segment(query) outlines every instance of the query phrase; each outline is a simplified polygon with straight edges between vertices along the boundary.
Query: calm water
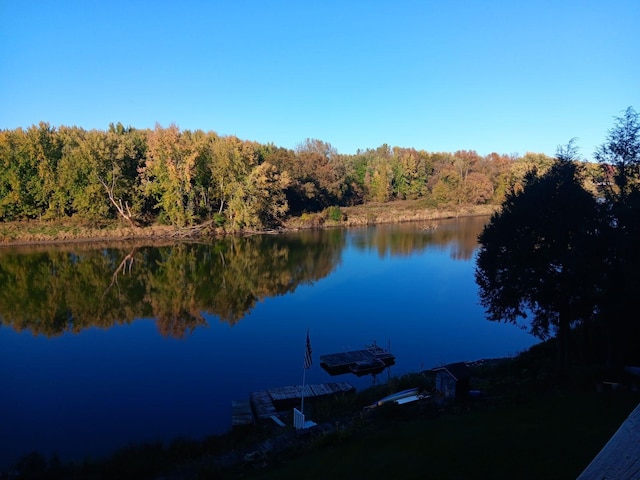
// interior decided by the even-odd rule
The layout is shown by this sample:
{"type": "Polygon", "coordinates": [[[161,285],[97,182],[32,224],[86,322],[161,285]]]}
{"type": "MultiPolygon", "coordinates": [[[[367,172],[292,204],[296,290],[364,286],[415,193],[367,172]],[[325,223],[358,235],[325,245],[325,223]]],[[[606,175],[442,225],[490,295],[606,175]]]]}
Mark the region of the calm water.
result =
{"type": "Polygon", "coordinates": [[[452,362],[515,354],[536,342],[534,338],[515,327],[485,321],[473,277],[477,236],[488,217],[441,221],[436,232],[424,231],[419,223],[231,239],[209,244],[185,244],[154,247],[114,245],[0,249],[0,470],[27,452],[57,453],[63,460],[102,456],[130,443],[187,437],[196,439],[231,429],[231,400],[247,400],[251,391],[301,383],[306,330],[310,331],[314,363],[305,375],[307,383],[347,381],[359,389],[401,374],[452,362]],[[319,355],[360,348],[374,340],[396,353],[396,365],[377,377],[346,375],[332,377],[319,366],[319,355]]]}

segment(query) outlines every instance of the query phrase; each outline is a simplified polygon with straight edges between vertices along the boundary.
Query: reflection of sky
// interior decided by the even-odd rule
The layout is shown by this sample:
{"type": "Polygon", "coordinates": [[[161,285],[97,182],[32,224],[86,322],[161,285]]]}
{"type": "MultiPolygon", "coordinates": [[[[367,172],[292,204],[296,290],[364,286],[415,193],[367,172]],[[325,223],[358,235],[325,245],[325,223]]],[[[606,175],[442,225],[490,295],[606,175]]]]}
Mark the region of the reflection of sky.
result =
{"type": "MultiPolygon", "coordinates": [[[[381,346],[390,346],[397,359],[390,373],[397,375],[450,362],[514,354],[534,343],[534,339],[516,327],[484,321],[473,276],[474,261],[452,260],[450,249],[430,248],[410,256],[387,256],[380,258],[377,251],[345,247],[341,263],[332,274],[314,284],[298,286],[294,294],[270,298],[261,302],[233,328],[214,317],[208,317],[209,327],[197,329],[185,339],[167,339],[158,334],[153,320],[142,320],[107,330],[92,328],[75,335],[68,334],[49,339],[0,327],[0,380],[3,390],[0,400],[0,471],[9,460],[34,449],[50,454],[56,451],[63,459],[105,454],[114,448],[132,442],[160,440],[183,436],[198,438],[224,431],[230,427],[231,400],[247,400],[250,391],[302,383],[302,366],[306,328],[310,328],[314,365],[306,373],[307,384],[344,380],[359,388],[371,385],[372,377],[330,376],[319,367],[319,355],[361,348],[375,339],[381,346]]],[[[386,380],[387,372],[383,373],[377,381],[386,380]]]]}
{"type": "Polygon", "coordinates": [[[334,274],[311,287],[306,287],[304,305],[314,305],[310,310],[333,320],[329,323],[319,320],[316,335],[326,335],[327,342],[339,351],[341,346],[332,339],[338,336],[345,338],[351,347],[357,347],[364,341],[375,339],[385,346],[390,340],[392,349],[397,355],[396,373],[417,369],[422,363],[426,367],[455,361],[513,354],[531,345],[533,338],[515,327],[486,321],[477,297],[477,287],[473,279],[474,265],[472,261],[453,261],[448,250],[429,250],[411,257],[390,257],[380,262],[372,260],[375,255],[350,248],[343,252],[343,264],[334,274]]]}

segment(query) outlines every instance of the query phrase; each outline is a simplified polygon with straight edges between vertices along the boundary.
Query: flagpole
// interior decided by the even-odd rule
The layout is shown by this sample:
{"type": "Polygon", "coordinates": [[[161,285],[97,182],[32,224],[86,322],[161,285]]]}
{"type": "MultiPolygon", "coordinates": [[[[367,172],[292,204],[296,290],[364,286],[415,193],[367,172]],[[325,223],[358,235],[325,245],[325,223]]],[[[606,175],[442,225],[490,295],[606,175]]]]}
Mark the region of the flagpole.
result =
{"type": "Polygon", "coordinates": [[[303,368],[303,380],[301,398],[301,413],[304,414],[304,394],[305,390],[306,372],[306,368],[303,368]]]}
{"type": "Polygon", "coordinates": [[[303,365],[303,382],[301,396],[301,413],[304,414],[304,396],[306,380],[306,370],[311,367],[312,361],[312,352],[309,335],[309,328],[307,331],[305,349],[303,365]]]}

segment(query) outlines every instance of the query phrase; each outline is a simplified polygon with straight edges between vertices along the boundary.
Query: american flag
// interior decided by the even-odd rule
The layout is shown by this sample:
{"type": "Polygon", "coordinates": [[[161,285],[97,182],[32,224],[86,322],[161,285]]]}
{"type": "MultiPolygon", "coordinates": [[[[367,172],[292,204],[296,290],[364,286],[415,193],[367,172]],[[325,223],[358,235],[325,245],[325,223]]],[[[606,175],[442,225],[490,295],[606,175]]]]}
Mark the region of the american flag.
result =
{"type": "Polygon", "coordinates": [[[306,343],[306,347],[304,361],[304,368],[307,369],[312,365],[312,352],[310,340],[309,335],[309,331],[307,331],[306,343]]]}

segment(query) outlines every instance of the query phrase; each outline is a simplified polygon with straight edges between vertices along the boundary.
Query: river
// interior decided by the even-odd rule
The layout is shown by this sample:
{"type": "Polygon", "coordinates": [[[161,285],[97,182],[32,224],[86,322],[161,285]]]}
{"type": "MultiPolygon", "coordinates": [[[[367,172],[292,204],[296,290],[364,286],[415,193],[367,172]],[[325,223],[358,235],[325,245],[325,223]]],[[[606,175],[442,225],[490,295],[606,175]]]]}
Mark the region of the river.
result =
{"type": "Polygon", "coordinates": [[[306,334],[309,330],[313,363],[304,376],[307,383],[346,381],[360,390],[390,377],[454,362],[515,355],[537,341],[518,327],[485,321],[474,280],[476,238],[489,217],[473,217],[439,221],[436,229],[415,223],[348,229],[331,229],[157,246],[118,244],[45,247],[3,247],[0,252],[0,471],[31,450],[66,461],[101,457],[131,443],[186,438],[199,439],[231,429],[231,401],[247,401],[251,391],[302,383],[306,334]],[[396,355],[396,364],[378,376],[330,375],[319,366],[319,355],[361,348],[375,341],[396,355]]]}

